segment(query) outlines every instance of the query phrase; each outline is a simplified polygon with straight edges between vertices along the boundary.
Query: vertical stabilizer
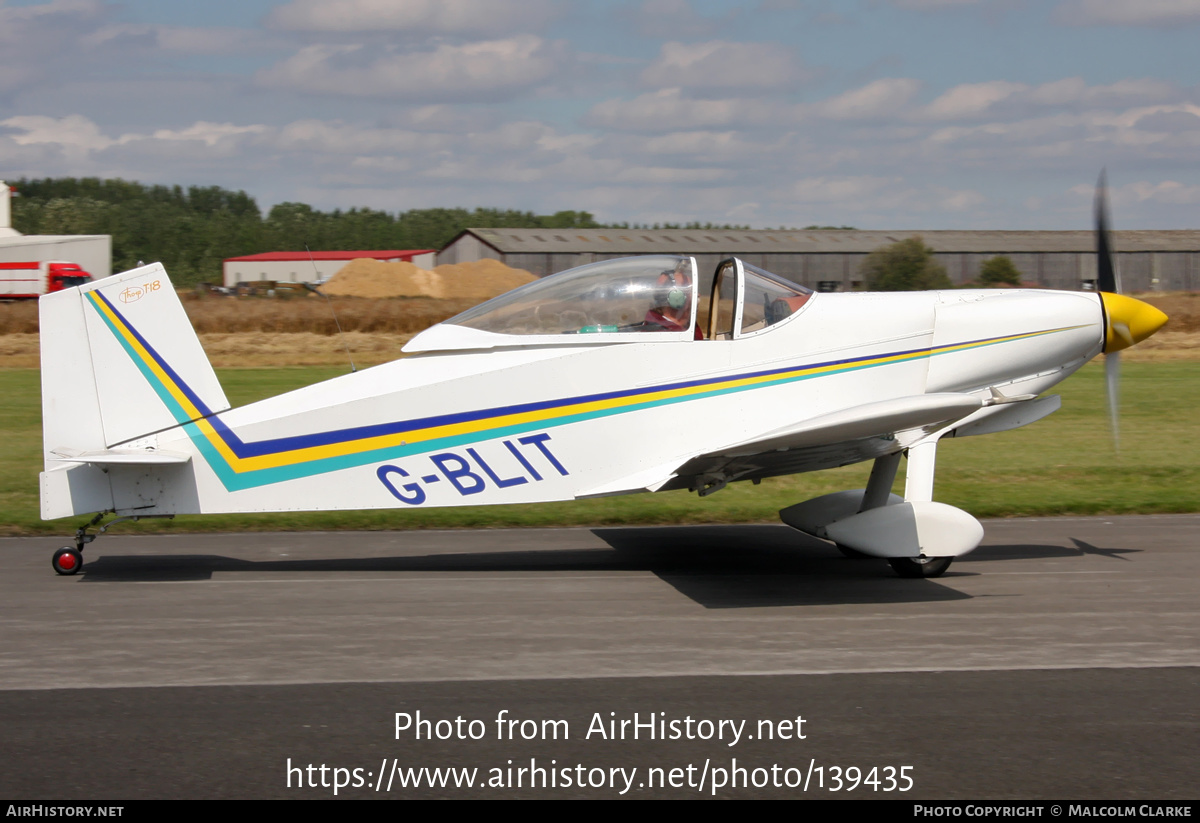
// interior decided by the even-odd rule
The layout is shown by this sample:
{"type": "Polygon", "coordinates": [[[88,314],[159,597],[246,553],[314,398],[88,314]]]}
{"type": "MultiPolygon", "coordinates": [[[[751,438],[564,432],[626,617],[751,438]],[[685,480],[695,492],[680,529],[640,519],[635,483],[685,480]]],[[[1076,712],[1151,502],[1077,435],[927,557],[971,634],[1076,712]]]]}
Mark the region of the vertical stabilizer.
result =
{"type": "Polygon", "coordinates": [[[62,462],[72,454],[107,450],[230,408],[225,395],[161,263],[153,264],[86,285],[43,296],[39,302],[44,455],[46,472],[42,476],[42,511],[45,518],[102,510],[111,499],[105,474],[95,467],[62,462]]]}

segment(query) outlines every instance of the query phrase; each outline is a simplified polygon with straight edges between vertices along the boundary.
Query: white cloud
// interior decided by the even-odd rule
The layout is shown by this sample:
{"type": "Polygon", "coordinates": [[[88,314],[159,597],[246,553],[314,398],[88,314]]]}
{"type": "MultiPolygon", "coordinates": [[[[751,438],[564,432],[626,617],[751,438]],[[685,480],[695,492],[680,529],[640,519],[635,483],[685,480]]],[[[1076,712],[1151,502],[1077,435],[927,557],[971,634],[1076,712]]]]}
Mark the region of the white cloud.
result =
{"type": "Polygon", "coordinates": [[[229,123],[216,123],[199,121],[190,126],[182,129],[157,129],[150,135],[150,139],[169,141],[200,141],[210,148],[233,138],[261,135],[271,131],[267,126],[261,125],[239,126],[229,123]]]}
{"type": "Polygon", "coordinates": [[[92,154],[114,147],[142,141],[152,141],[166,143],[199,142],[210,148],[237,138],[262,135],[271,130],[263,125],[238,126],[228,123],[215,123],[200,121],[181,129],[159,129],[150,134],[127,133],[111,138],[93,121],[81,115],[71,115],[60,118],[28,115],[13,117],[0,121],[0,126],[23,132],[9,135],[9,139],[20,145],[53,145],[73,156],[92,154]]]}
{"type": "Polygon", "coordinates": [[[641,73],[642,85],[659,88],[665,87],[712,90],[788,88],[808,78],[811,74],[802,67],[790,49],[779,44],[717,41],[702,43],[669,42],[662,45],[659,56],[641,73]]]}
{"type": "Polygon", "coordinates": [[[30,21],[57,16],[85,16],[92,17],[99,16],[103,10],[103,4],[97,0],[52,0],[50,2],[33,5],[17,6],[0,6],[0,30],[30,21]]]}
{"type": "Polygon", "coordinates": [[[1019,92],[1027,91],[1029,87],[1023,84],[1004,81],[991,81],[975,84],[963,84],[955,87],[942,94],[925,108],[924,113],[927,117],[938,119],[950,119],[975,116],[983,113],[996,103],[1006,99],[1019,92]]]}
{"type": "Polygon", "coordinates": [[[331,32],[373,32],[378,31],[472,35],[483,34],[492,36],[540,29],[547,22],[557,16],[562,7],[548,0],[382,0],[294,0],[274,9],[267,17],[268,25],[289,30],[331,32]]]}
{"type": "Polygon", "coordinates": [[[718,128],[735,125],[745,127],[787,116],[795,110],[785,106],[774,106],[767,102],[741,98],[693,100],[685,97],[680,88],[669,88],[641,95],[631,100],[609,100],[594,104],[585,117],[585,123],[592,126],[624,131],[667,132],[691,129],[718,128]]]}
{"type": "Polygon", "coordinates": [[[1104,86],[1087,86],[1082,78],[1074,77],[1046,83],[1029,90],[1026,100],[1040,105],[1059,106],[1077,103],[1085,103],[1097,105],[1118,105],[1124,103],[1143,102],[1166,99],[1177,92],[1169,82],[1153,79],[1128,79],[1104,86]]]}
{"type": "Polygon", "coordinates": [[[752,148],[739,138],[736,132],[690,131],[692,132],[676,132],[646,139],[640,143],[641,150],[649,154],[662,155],[682,155],[693,156],[701,154],[709,156],[734,154],[747,151],[752,148]]]}
{"type": "Polygon", "coordinates": [[[292,122],[279,129],[275,144],[278,148],[288,151],[299,151],[342,155],[399,154],[417,151],[430,151],[446,144],[443,135],[393,128],[362,127],[337,121],[326,121],[315,119],[306,119],[292,122]]]}
{"type": "Polygon", "coordinates": [[[1172,205],[1194,205],[1200,202],[1200,186],[1192,185],[1190,186],[1177,181],[1163,181],[1156,184],[1142,181],[1122,187],[1118,193],[1123,198],[1129,195],[1138,202],[1152,201],[1172,205]]]}
{"type": "MultiPolygon", "coordinates": [[[[1189,185],[1173,180],[1167,180],[1156,183],[1141,181],[1109,188],[1109,196],[1114,209],[1118,209],[1122,206],[1130,207],[1142,203],[1153,203],[1165,205],[1194,205],[1200,202],[1200,186],[1189,185]]],[[[1071,188],[1070,193],[1079,197],[1090,199],[1094,197],[1094,187],[1080,184],[1071,188]]]]}
{"type": "Polygon", "coordinates": [[[71,115],[60,118],[44,116],[25,115],[12,117],[0,121],[0,126],[24,132],[10,135],[10,139],[20,145],[54,144],[73,154],[84,154],[109,147],[119,141],[107,137],[93,121],[80,115],[71,115]]]}
{"type": "Polygon", "coordinates": [[[142,46],[180,54],[226,54],[238,52],[263,44],[263,39],[253,32],[243,29],[211,27],[188,27],[151,24],[115,23],[96,28],[80,40],[89,47],[102,47],[126,49],[142,46]]]}
{"type": "Polygon", "coordinates": [[[951,211],[965,211],[981,205],[986,201],[985,197],[978,192],[971,190],[940,190],[936,202],[939,207],[951,211]]]}
{"type": "Polygon", "coordinates": [[[904,110],[921,86],[920,82],[914,79],[898,78],[883,78],[823,101],[817,107],[821,114],[832,119],[866,119],[895,114],[904,110]]]}
{"type": "Polygon", "coordinates": [[[1056,9],[1055,18],[1060,22],[1068,25],[1091,26],[1135,26],[1168,27],[1200,23],[1200,3],[1195,0],[1067,0],[1056,9]]]}
{"type": "Polygon", "coordinates": [[[291,57],[258,73],[257,80],[262,86],[315,93],[422,100],[471,99],[492,99],[514,95],[555,79],[567,66],[569,59],[559,44],[547,42],[533,35],[519,35],[511,38],[456,45],[442,44],[432,51],[408,52],[391,49],[380,52],[361,45],[313,45],[304,48],[291,57]]]}
{"type": "Polygon", "coordinates": [[[566,155],[577,155],[581,156],[590,151],[600,144],[601,139],[593,135],[579,134],[560,134],[556,132],[547,132],[537,138],[537,145],[540,150],[566,155]]]}
{"type": "Polygon", "coordinates": [[[964,170],[974,168],[1007,169],[1026,174],[1041,170],[1058,175],[1068,168],[1098,168],[1104,164],[1114,168],[1135,168],[1148,162],[1190,165],[1200,151],[1200,106],[1186,103],[1135,107],[1121,110],[1089,109],[1032,117],[998,120],[969,126],[957,125],[937,128],[921,139],[923,157],[937,160],[943,167],[964,170]]]}
{"type": "Polygon", "coordinates": [[[1082,78],[1073,77],[1049,82],[1033,87],[1024,84],[1001,81],[959,85],[945,92],[932,102],[915,113],[919,118],[938,120],[966,120],[1005,116],[1011,122],[1044,110],[1083,112],[1101,107],[1118,107],[1180,98],[1182,91],[1170,83],[1152,78],[1123,80],[1107,85],[1088,86],[1082,78]]]}
{"type": "Polygon", "coordinates": [[[1186,104],[1149,106],[1133,108],[1112,117],[1111,122],[1124,128],[1133,128],[1143,124],[1153,118],[1173,114],[1180,114],[1189,115],[1194,118],[1200,116],[1200,106],[1188,103],[1186,104]]]}

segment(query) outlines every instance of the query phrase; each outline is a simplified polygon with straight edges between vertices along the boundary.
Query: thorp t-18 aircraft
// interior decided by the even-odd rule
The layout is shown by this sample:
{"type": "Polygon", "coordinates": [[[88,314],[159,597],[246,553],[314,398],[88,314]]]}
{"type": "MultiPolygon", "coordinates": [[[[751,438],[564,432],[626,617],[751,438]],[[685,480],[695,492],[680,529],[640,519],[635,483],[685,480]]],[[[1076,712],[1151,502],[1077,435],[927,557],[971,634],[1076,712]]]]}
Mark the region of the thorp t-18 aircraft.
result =
{"type": "Polygon", "coordinates": [[[886,558],[901,576],[934,577],[983,539],[981,523],[965,511],[933,501],[935,454],[940,438],[1002,431],[1027,425],[1058,409],[1058,396],[1038,397],[1102,351],[1109,355],[1154,333],[1167,319],[1158,309],[1118,293],[1102,225],[1098,226],[1100,294],[1036,290],[972,290],[818,294],[735,258],[720,262],[707,295],[701,295],[695,260],[685,256],[646,256],[597,262],[530,283],[426,330],[404,346],[405,358],[235,409],[229,404],[161,264],[152,265],[40,298],[45,469],[40,478],[43,519],[98,513],[52,561],[59,574],[76,574],[92,528],[108,513],[133,518],[191,513],[430,507],[555,501],[682,488],[710,495],[729,483],[874,461],[867,488],[826,495],[782,510],[785,523],[856,553],[886,558]],[[904,497],[890,494],[902,454],[907,456],[904,497]]]}

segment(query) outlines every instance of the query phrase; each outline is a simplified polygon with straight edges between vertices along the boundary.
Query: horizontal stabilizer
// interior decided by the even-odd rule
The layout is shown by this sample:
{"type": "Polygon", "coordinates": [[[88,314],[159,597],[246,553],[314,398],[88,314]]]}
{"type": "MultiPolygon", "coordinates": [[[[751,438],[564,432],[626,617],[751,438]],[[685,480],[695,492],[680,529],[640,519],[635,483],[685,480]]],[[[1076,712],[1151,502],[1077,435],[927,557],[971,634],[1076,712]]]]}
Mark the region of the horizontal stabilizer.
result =
{"type": "Polygon", "coordinates": [[[82,463],[101,466],[108,465],[153,465],[182,464],[191,461],[191,455],[179,452],[137,449],[117,449],[86,451],[79,451],[68,449],[56,449],[51,451],[51,460],[55,462],[82,463]]]}
{"type": "Polygon", "coordinates": [[[40,507],[42,519],[50,520],[78,514],[109,511],[115,508],[110,475],[103,467],[84,464],[57,464],[39,475],[41,496],[40,507]]]}

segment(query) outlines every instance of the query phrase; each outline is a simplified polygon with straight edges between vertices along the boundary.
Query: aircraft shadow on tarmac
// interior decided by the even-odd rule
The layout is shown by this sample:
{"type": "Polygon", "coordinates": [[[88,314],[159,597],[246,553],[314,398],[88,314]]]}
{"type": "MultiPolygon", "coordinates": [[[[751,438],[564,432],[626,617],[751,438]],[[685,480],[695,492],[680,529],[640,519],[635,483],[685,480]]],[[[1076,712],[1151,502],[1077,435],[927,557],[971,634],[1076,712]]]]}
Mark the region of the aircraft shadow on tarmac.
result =
{"type": "Polygon", "coordinates": [[[84,564],[81,575],[84,582],[138,582],[208,580],[217,572],[521,572],[649,571],[705,608],[738,608],[855,603],[923,602],[966,599],[970,597],[945,585],[969,572],[964,562],[1099,555],[1117,558],[1127,549],[1100,549],[1075,539],[1076,548],[1036,545],[986,546],[958,562],[939,580],[898,580],[881,559],[846,560],[829,544],[780,525],[593,528],[592,533],[609,545],[605,548],[544,549],[415,554],[378,557],[341,557],[257,561],[219,555],[104,555],[84,564]]]}
{"type": "Polygon", "coordinates": [[[1120,548],[1101,548],[1075,538],[1069,538],[1076,548],[1051,545],[1023,544],[982,546],[956,563],[969,562],[1026,559],[1045,559],[1067,557],[1079,557],[1091,555],[1129,561],[1124,555],[1141,553],[1142,549],[1120,548]]]}

